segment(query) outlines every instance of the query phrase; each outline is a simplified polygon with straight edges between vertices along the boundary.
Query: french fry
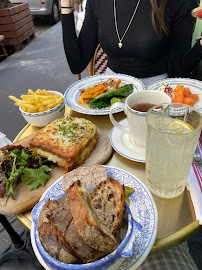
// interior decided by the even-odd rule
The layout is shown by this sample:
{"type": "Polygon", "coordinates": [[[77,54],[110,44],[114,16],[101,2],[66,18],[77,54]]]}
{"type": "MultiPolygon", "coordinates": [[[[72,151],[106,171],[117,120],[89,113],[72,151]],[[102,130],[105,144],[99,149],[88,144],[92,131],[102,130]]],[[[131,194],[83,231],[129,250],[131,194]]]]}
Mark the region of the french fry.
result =
{"type": "Polygon", "coordinates": [[[30,89],[28,89],[28,95],[35,95],[34,91],[30,89]]]}
{"type": "Polygon", "coordinates": [[[19,106],[19,104],[23,105],[23,104],[27,105],[25,104],[32,104],[32,102],[30,101],[16,100],[16,101],[15,105],[19,106]]]}
{"type": "MultiPolygon", "coordinates": [[[[23,105],[25,108],[33,109],[34,111],[35,108],[36,107],[30,104],[24,104],[23,102],[23,105]]],[[[22,103],[16,103],[13,105],[21,106],[22,104],[22,103]]]]}
{"type": "Polygon", "coordinates": [[[28,88],[27,95],[21,95],[21,99],[19,99],[11,95],[9,95],[9,98],[15,102],[14,105],[19,106],[21,107],[23,111],[27,112],[32,113],[42,112],[50,109],[56,106],[62,102],[63,101],[63,97],[59,96],[44,89],[43,90],[39,89],[38,89],[34,92],[33,90],[29,89],[28,88]]]}
{"type": "Polygon", "coordinates": [[[58,102],[62,102],[63,101],[63,97],[59,96],[61,97],[56,97],[56,98],[58,102]]]}
{"type": "Polygon", "coordinates": [[[55,103],[49,104],[47,106],[48,109],[52,108],[58,105],[60,103],[56,102],[55,103]]]}
{"type": "Polygon", "coordinates": [[[21,107],[23,111],[28,112],[28,109],[24,107],[21,107]]]}
{"type": "Polygon", "coordinates": [[[45,105],[51,104],[55,102],[54,99],[50,99],[52,100],[45,100],[40,103],[44,106],[45,105]]]}
{"type": "Polygon", "coordinates": [[[48,110],[46,107],[40,107],[39,110],[41,112],[48,110]]]}
{"type": "Polygon", "coordinates": [[[21,101],[21,100],[11,95],[9,95],[9,98],[14,101],[16,102],[21,101]]]}

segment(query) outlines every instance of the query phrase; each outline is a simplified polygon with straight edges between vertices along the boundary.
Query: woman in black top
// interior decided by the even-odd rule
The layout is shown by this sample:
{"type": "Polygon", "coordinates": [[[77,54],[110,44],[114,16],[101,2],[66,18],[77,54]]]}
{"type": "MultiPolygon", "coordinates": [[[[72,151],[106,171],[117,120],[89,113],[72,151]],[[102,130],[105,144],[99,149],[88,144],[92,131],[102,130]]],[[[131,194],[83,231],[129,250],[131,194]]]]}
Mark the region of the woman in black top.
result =
{"type": "Polygon", "coordinates": [[[202,40],[197,41],[194,47],[191,50],[191,43],[195,20],[191,15],[191,10],[198,6],[197,0],[139,0],[120,0],[87,0],[86,10],[84,22],[78,38],[76,34],[72,9],[72,0],[61,0],[61,6],[64,46],[67,59],[69,65],[72,73],[76,74],[80,73],[85,69],[92,57],[99,42],[108,57],[108,66],[113,72],[127,74],[131,75],[138,78],[146,78],[165,74],[169,77],[191,77],[191,73],[202,58],[202,40]],[[130,18],[134,16],[130,24],[130,18]]]}
{"type": "MultiPolygon", "coordinates": [[[[78,38],[75,31],[74,18],[72,11],[73,4],[71,0],[61,0],[61,7],[64,45],[66,56],[72,73],[77,74],[82,72],[86,67],[94,54],[96,48],[99,43],[108,56],[108,65],[111,70],[117,73],[128,74],[138,78],[145,78],[157,76],[165,74],[170,77],[191,77],[191,73],[202,58],[202,40],[198,40],[191,50],[191,43],[194,24],[195,20],[191,15],[191,10],[198,6],[197,0],[140,0],[137,10],[134,12],[139,0],[87,0],[86,10],[84,22],[78,38]],[[135,15],[130,24],[130,20],[133,14],[135,15]],[[117,32],[116,29],[115,16],[117,20],[117,32]]],[[[159,254],[148,257],[138,269],[171,269],[179,270],[198,269],[190,255],[186,242],[181,245],[159,254]]]]}

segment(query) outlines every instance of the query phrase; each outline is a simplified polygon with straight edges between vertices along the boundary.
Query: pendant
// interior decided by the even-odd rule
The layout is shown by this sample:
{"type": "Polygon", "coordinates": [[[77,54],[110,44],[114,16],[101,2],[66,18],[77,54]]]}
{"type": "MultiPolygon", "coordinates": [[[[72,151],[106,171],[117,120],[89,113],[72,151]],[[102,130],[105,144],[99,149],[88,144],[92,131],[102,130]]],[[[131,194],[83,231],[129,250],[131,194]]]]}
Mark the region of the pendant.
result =
{"type": "Polygon", "coordinates": [[[119,48],[122,48],[123,45],[120,41],[118,44],[119,48]]]}

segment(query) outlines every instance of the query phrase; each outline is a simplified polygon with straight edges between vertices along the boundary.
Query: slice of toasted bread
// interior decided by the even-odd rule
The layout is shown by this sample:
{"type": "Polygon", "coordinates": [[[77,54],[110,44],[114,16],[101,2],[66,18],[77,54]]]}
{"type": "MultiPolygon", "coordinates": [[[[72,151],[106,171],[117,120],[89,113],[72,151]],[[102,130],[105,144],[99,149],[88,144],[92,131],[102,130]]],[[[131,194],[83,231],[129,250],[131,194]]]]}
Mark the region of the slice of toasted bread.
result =
{"type": "Polygon", "coordinates": [[[77,232],[74,222],[73,218],[68,229],[68,231],[65,236],[66,239],[71,246],[80,258],[84,263],[88,263],[96,260],[97,258],[102,257],[107,253],[105,252],[97,251],[86,244],[77,232]]]}
{"type": "Polygon", "coordinates": [[[42,244],[47,252],[53,257],[58,260],[67,263],[71,263],[82,262],[86,263],[94,261],[98,258],[105,256],[106,252],[97,251],[92,248],[84,242],[77,232],[67,199],[63,202],[59,204],[57,201],[49,199],[44,205],[39,216],[38,223],[38,227],[40,235],[40,239],[42,244]]]}
{"type": "Polygon", "coordinates": [[[101,251],[108,252],[112,252],[118,245],[116,240],[110,231],[110,230],[105,227],[98,219],[96,210],[93,206],[91,202],[91,198],[87,191],[82,185],[80,181],[75,181],[69,188],[66,192],[67,198],[69,202],[71,211],[77,231],[80,236],[84,242],[94,249],[101,251]]]}
{"type": "Polygon", "coordinates": [[[84,167],[80,167],[69,172],[63,176],[63,183],[62,181],[64,191],[68,189],[70,185],[72,185],[75,181],[80,180],[83,186],[95,186],[101,182],[107,179],[107,175],[106,168],[103,166],[99,164],[95,164],[88,166],[84,167]]]}
{"type": "Polygon", "coordinates": [[[110,228],[113,235],[116,235],[118,229],[121,223],[125,205],[125,200],[124,185],[121,185],[118,181],[111,177],[108,178],[108,179],[102,182],[94,188],[93,192],[91,194],[92,203],[98,214],[97,217],[99,221],[103,222],[104,219],[104,225],[109,228],[110,228]]]}
{"type": "Polygon", "coordinates": [[[66,222],[62,226],[60,225],[61,232],[57,227],[57,218],[58,214],[62,211],[65,215],[69,212],[71,216],[71,213],[67,199],[64,203],[58,205],[57,201],[49,199],[43,206],[39,216],[37,225],[38,225],[39,236],[42,244],[45,249],[52,257],[65,263],[75,263],[81,261],[77,255],[66,240],[63,234],[67,230],[72,219],[72,215],[69,219],[62,219],[66,222]],[[53,212],[55,208],[55,216],[56,220],[54,225],[54,221],[53,212]]]}

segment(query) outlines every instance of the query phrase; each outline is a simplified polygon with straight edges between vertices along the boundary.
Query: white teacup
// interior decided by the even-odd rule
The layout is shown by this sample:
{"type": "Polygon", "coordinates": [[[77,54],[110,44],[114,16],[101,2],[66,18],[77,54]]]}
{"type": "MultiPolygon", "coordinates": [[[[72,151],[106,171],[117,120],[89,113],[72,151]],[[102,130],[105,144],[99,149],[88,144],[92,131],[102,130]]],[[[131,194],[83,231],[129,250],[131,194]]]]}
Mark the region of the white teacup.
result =
{"type": "Polygon", "coordinates": [[[172,102],[170,98],[166,93],[155,90],[144,90],[142,91],[133,93],[128,96],[125,103],[119,102],[114,103],[111,107],[109,115],[111,121],[114,126],[124,132],[128,133],[132,142],[133,143],[139,146],[144,147],[146,146],[146,117],[145,119],[146,114],[147,110],[154,106],[159,104],[172,102]],[[113,116],[113,112],[119,108],[123,109],[127,117],[128,123],[128,127],[126,127],[116,121],[113,116]],[[135,109],[138,104],[140,108],[135,109]],[[144,105],[148,103],[150,105],[144,105]],[[146,111],[141,111],[145,109],[146,111]]]}

